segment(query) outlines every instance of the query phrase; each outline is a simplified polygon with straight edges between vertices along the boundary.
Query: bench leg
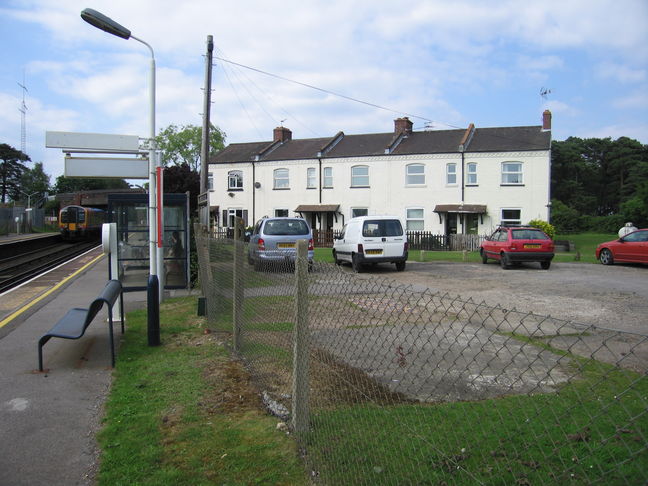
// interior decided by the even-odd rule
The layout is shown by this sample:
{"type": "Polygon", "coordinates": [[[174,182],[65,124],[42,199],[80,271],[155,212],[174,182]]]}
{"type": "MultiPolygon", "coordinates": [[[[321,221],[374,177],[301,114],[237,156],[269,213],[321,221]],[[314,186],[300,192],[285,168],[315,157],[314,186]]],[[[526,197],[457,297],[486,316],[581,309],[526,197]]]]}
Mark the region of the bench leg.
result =
{"type": "Polygon", "coordinates": [[[44,371],[43,367],[43,363],[42,348],[44,344],[48,342],[51,338],[52,337],[47,335],[45,336],[44,336],[39,339],[38,348],[38,349],[39,371],[43,372],[44,371]]]}

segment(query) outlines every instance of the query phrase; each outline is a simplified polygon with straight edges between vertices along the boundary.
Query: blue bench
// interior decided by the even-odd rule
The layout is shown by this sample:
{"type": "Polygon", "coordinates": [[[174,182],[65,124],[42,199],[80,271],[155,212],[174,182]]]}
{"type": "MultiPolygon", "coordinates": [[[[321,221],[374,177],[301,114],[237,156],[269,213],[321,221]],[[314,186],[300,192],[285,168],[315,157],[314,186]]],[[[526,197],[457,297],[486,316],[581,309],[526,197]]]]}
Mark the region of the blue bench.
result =
{"type": "Polygon", "coordinates": [[[50,330],[39,339],[38,346],[39,370],[43,372],[43,364],[42,347],[53,337],[68,339],[78,339],[83,336],[87,328],[102,308],[104,304],[108,306],[109,322],[109,331],[111,354],[111,363],[114,368],[115,362],[115,357],[113,331],[113,314],[112,309],[118,297],[120,298],[121,320],[121,325],[122,335],[124,332],[124,313],[122,284],[117,280],[110,280],[106,285],[98,297],[94,299],[88,309],[78,308],[70,309],[65,316],[60,319],[50,330]]]}

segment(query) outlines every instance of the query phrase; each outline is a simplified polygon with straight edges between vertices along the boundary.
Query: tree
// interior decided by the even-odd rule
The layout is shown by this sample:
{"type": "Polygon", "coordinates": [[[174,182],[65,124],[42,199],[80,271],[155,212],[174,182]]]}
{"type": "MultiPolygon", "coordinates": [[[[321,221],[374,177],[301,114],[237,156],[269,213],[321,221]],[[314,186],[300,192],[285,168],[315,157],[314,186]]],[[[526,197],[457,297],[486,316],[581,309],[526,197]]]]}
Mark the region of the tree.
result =
{"type": "Polygon", "coordinates": [[[7,198],[20,193],[20,188],[21,178],[24,172],[28,170],[27,166],[23,163],[31,160],[28,155],[4,143],[0,145],[0,179],[1,203],[7,202],[7,198]]]}
{"type": "Polygon", "coordinates": [[[70,178],[63,176],[58,176],[53,189],[55,193],[67,193],[91,190],[112,189],[127,189],[131,187],[124,179],[102,178],[70,178]]]}
{"type": "Polygon", "coordinates": [[[43,197],[45,193],[49,191],[50,181],[50,176],[45,173],[44,171],[42,162],[37,162],[32,169],[27,169],[23,174],[21,178],[22,198],[26,197],[25,194],[32,195],[31,201],[33,206],[34,197],[43,197]]]}
{"type": "MultiPolygon", "coordinates": [[[[199,172],[201,163],[202,127],[198,127],[193,125],[179,126],[172,124],[160,131],[160,134],[156,138],[157,144],[162,153],[162,166],[187,164],[194,171],[199,172]]],[[[224,148],[225,137],[225,133],[213,125],[210,125],[209,155],[213,155],[224,148]]]]}
{"type": "Polygon", "coordinates": [[[184,163],[180,165],[173,165],[164,169],[164,193],[184,193],[189,191],[190,212],[192,215],[197,208],[197,199],[200,192],[200,178],[198,173],[190,168],[188,164],[184,163]]]}

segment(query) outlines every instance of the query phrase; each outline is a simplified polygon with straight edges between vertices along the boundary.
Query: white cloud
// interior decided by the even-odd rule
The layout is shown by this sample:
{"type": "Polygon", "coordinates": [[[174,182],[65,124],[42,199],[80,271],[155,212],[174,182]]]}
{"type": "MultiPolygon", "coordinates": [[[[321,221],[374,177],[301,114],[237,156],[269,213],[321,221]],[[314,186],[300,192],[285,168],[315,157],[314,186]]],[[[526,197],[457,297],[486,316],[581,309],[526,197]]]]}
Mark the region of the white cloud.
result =
{"type": "Polygon", "coordinates": [[[622,83],[637,83],[645,81],[648,77],[648,70],[645,68],[636,68],[626,65],[609,62],[602,63],[604,64],[599,65],[596,71],[598,76],[604,79],[610,79],[622,83]]]}
{"type": "Polygon", "coordinates": [[[618,109],[630,109],[637,110],[648,109],[648,86],[644,86],[640,89],[629,93],[624,96],[619,97],[612,100],[612,106],[618,109]]]}

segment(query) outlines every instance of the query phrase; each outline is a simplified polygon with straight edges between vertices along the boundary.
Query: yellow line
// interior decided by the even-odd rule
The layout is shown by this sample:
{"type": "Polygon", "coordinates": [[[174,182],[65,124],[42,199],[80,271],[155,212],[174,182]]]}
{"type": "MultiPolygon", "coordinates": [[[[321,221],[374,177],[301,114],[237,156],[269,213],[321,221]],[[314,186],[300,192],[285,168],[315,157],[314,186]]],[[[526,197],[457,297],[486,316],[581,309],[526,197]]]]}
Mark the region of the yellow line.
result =
{"type": "Polygon", "coordinates": [[[58,289],[68,281],[105,256],[106,255],[102,254],[97,257],[70,275],[65,278],[60,282],[40,296],[32,301],[28,304],[20,309],[16,311],[0,322],[0,329],[10,322],[15,318],[26,311],[40,301],[54,292],[58,289]]]}

